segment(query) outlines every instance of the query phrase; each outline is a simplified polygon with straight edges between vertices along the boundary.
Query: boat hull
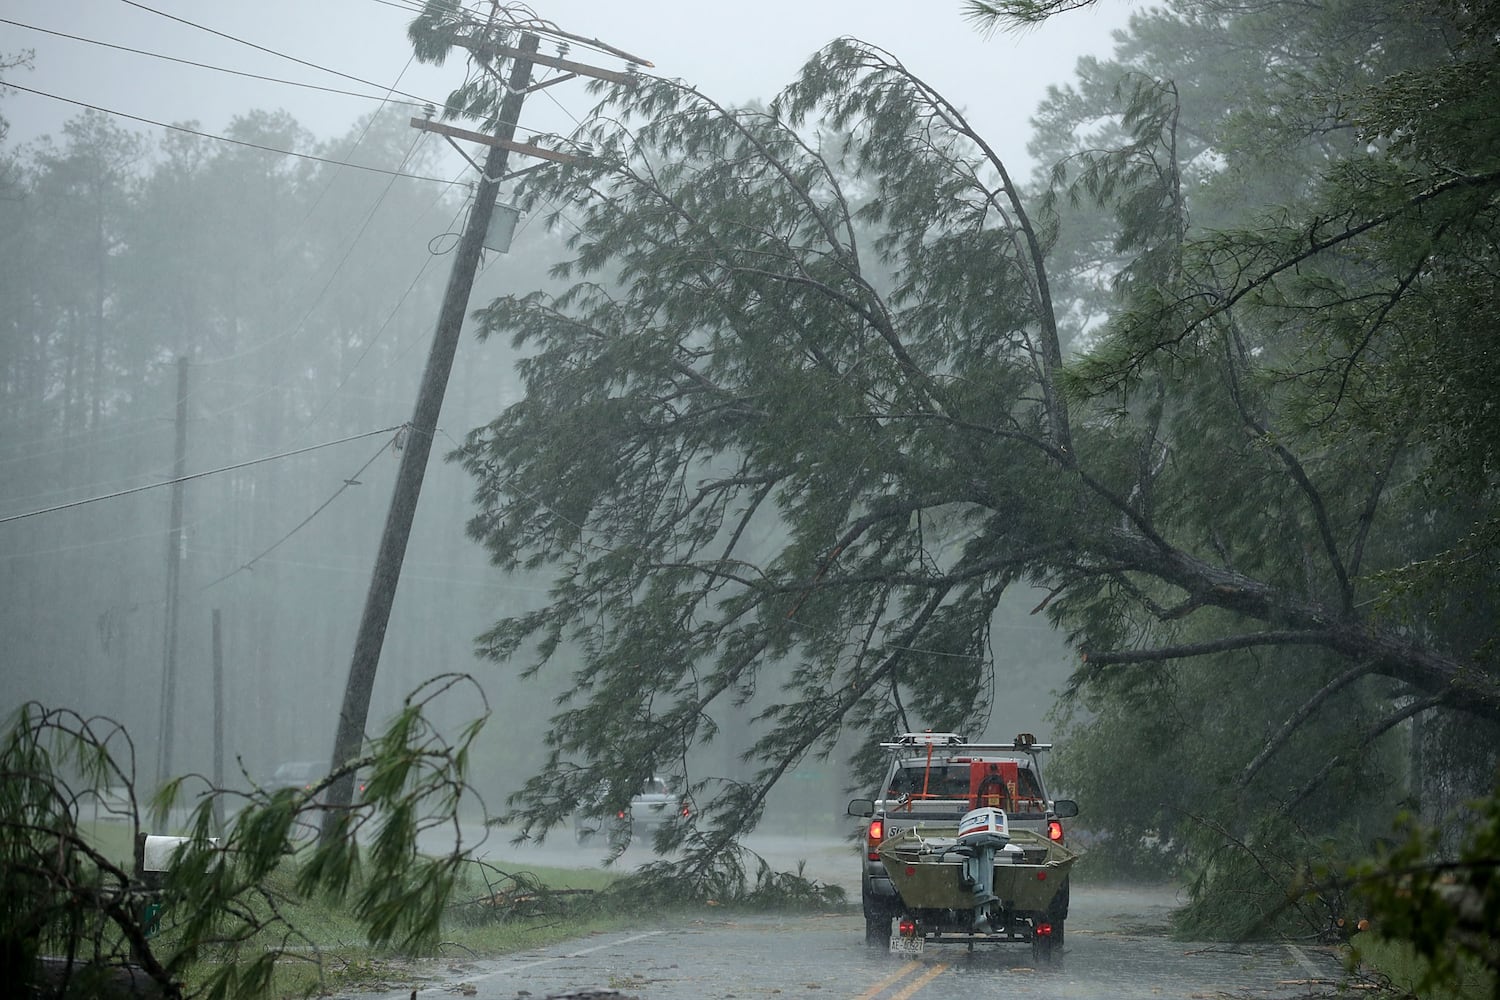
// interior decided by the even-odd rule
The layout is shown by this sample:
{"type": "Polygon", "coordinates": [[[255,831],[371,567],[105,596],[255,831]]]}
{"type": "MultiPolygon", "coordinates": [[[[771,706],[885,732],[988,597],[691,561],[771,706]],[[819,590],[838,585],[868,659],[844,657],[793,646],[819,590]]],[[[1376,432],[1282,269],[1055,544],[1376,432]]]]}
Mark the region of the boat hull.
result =
{"type": "Polygon", "coordinates": [[[963,858],[950,849],[956,840],[957,828],[919,827],[886,840],[879,848],[880,857],[904,906],[910,909],[972,909],[995,902],[1003,909],[1018,912],[1045,912],[1064,885],[1078,853],[1029,831],[1014,831],[1010,843],[1021,850],[997,851],[994,868],[993,899],[977,899],[972,889],[963,883],[963,858]]]}

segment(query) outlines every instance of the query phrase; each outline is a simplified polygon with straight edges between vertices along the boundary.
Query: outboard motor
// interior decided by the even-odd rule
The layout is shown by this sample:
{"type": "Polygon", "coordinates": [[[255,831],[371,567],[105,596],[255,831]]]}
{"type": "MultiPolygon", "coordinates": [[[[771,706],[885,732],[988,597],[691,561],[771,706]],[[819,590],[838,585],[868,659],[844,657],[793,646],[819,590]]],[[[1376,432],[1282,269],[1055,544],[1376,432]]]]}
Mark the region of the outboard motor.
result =
{"type": "Polygon", "coordinates": [[[976,908],[999,898],[993,893],[995,854],[1009,844],[1008,823],[1006,815],[1002,810],[984,806],[970,811],[961,818],[955,851],[963,856],[960,872],[961,884],[972,891],[976,908]]]}

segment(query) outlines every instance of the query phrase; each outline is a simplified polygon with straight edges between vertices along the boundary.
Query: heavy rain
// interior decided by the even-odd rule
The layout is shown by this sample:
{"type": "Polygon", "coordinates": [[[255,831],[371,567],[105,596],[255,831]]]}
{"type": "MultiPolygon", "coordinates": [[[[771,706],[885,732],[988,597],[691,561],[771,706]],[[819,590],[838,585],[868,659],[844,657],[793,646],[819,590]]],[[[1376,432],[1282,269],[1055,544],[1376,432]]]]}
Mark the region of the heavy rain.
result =
{"type": "Polygon", "coordinates": [[[504,3],[499,0],[333,0],[314,4],[11,0],[0,18],[0,555],[4,643],[1,976],[25,996],[742,996],[812,989],[862,997],[1497,995],[1500,668],[1495,659],[1496,268],[1495,13],[1454,1],[950,0],[928,11],[901,4],[504,3]]]}

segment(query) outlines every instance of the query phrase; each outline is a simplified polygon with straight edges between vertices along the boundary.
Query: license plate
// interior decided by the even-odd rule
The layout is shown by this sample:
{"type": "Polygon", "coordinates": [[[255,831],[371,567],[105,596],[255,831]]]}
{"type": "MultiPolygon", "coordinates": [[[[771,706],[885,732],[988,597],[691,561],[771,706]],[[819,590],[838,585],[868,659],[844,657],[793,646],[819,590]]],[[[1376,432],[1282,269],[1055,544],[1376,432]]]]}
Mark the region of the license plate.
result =
{"type": "Polygon", "coordinates": [[[898,935],[893,935],[890,940],[890,953],[901,955],[922,955],[925,938],[920,936],[906,937],[898,935]]]}

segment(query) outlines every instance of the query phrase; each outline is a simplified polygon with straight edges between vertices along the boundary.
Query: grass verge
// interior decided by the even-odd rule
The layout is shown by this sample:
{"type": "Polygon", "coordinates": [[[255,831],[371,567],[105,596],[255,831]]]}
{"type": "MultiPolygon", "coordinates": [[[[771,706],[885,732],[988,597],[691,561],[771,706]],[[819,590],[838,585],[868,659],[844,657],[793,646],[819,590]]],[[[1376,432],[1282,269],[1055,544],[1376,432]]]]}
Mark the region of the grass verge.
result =
{"type": "Polygon", "coordinates": [[[1459,960],[1456,981],[1449,985],[1429,985],[1432,964],[1403,942],[1381,939],[1369,931],[1356,936],[1351,943],[1353,954],[1363,974],[1383,985],[1388,984],[1390,993],[1404,997],[1415,997],[1421,1000],[1487,1000],[1498,995],[1496,977],[1473,960],[1459,960]]]}
{"type": "MultiPolygon", "coordinates": [[[[443,925],[442,938],[432,955],[415,956],[369,946],[339,903],[328,899],[290,899],[283,907],[283,914],[308,940],[303,951],[288,951],[276,970],[275,993],[277,997],[298,997],[330,991],[420,988],[425,978],[422,959],[438,959],[446,966],[515,952],[625,925],[626,918],[600,906],[595,896],[618,876],[602,871],[507,866],[503,861],[471,865],[453,891],[443,925]]],[[[285,876],[289,884],[296,861],[290,858],[285,876]]]]}
{"type": "MultiPolygon", "coordinates": [[[[466,865],[448,900],[440,943],[432,954],[416,956],[371,946],[343,900],[299,894],[295,889],[300,852],[287,856],[263,886],[274,907],[277,920],[249,940],[248,951],[279,951],[271,996],[278,998],[313,996],[338,991],[371,991],[421,987],[423,959],[438,959],[450,964],[511,953],[625,925],[628,917],[610,911],[597,896],[622,876],[597,869],[550,868],[491,861],[466,865]]],[[[131,825],[123,822],[83,823],[85,837],[126,872],[134,868],[131,825]]],[[[174,921],[170,906],[163,913],[155,942],[159,955],[171,953],[174,921]]],[[[183,976],[189,993],[213,970],[209,963],[200,963],[183,976]]],[[[262,902],[253,907],[256,917],[265,921],[273,914],[271,902],[262,902]]],[[[359,890],[357,884],[349,886],[350,896],[359,890]]]]}

